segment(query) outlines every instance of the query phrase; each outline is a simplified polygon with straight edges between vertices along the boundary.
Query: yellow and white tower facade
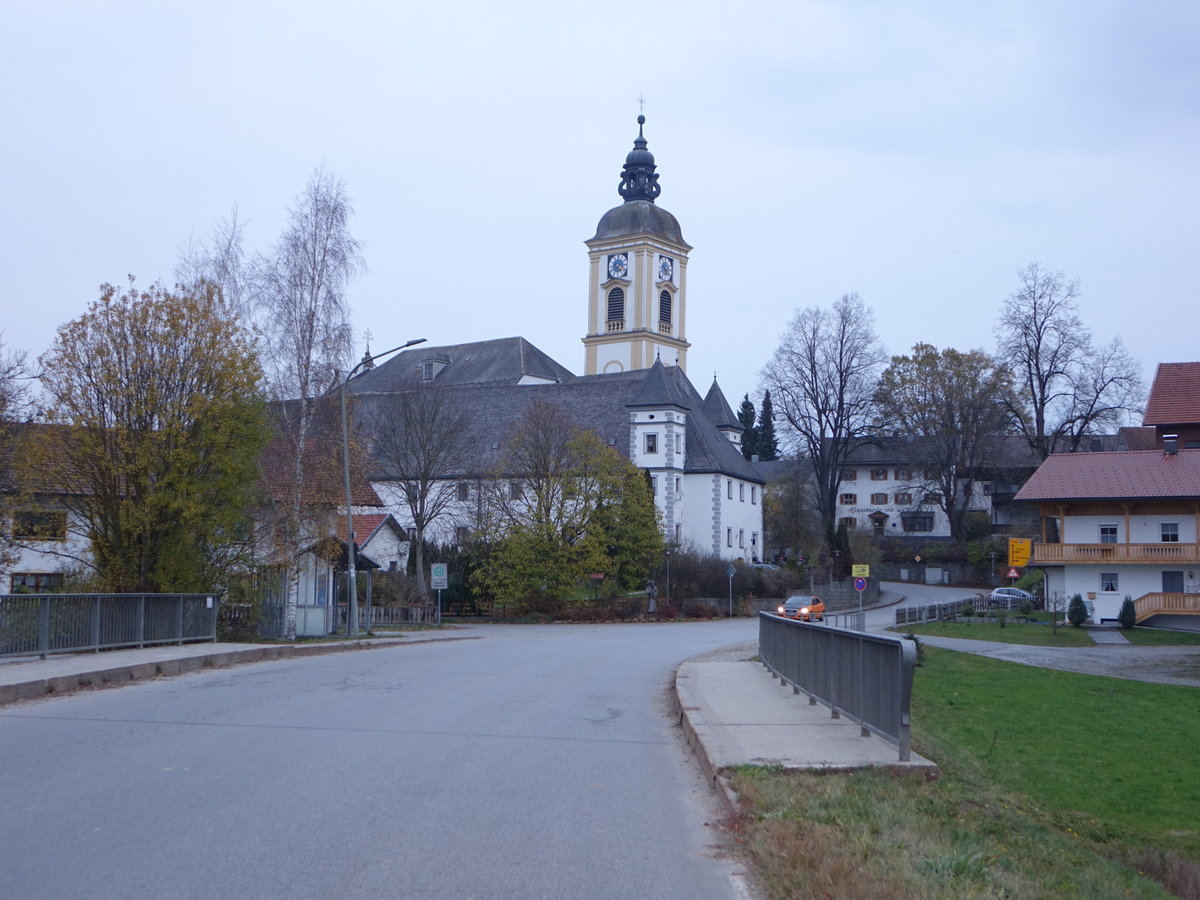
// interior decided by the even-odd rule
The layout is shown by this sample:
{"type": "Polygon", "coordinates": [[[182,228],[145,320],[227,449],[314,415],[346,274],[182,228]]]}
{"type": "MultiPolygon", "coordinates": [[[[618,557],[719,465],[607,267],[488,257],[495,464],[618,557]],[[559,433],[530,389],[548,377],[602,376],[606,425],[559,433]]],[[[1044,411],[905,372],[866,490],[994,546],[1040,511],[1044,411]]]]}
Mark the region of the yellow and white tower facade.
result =
{"type": "Polygon", "coordinates": [[[586,241],[589,255],[588,329],[584,339],[586,376],[650,368],[658,357],[666,365],[677,365],[686,372],[686,297],[688,253],[692,248],[683,240],[677,218],[656,204],[660,191],[655,162],[643,134],[644,116],[638,115],[639,133],[625,162],[618,192],[625,202],[603,214],[594,237],[586,241]]]}

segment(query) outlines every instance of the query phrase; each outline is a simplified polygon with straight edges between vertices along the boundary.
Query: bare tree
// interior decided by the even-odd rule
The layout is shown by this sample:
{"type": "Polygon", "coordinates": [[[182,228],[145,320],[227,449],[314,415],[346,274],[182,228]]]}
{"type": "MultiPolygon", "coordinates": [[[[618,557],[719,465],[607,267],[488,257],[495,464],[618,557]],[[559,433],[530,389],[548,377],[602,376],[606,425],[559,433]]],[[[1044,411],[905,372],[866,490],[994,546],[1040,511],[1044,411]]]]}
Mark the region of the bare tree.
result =
{"type": "MultiPolygon", "coordinates": [[[[292,206],[288,227],[271,253],[254,261],[255,304],[262,324],[265,362],[273,398],[289,402],[278,405],[285,433],[291,440],[293,479],[290,521],[281,523],[281,534],[289,544],[301,536],[305,498],[306,447],[311,436],[317,399],[338,384],[349,362],[351,333],[347,289],[353,277],[365,268],[359,242],[350,234],[349,223],[353,211],[343,183],[323,168],[318,168],[292,206]]],[[[289,579],[285,617],[286,636],[291,639],[295,634],[298,581],[294,571],[289,579]]]]}
{"type": "Polygon", "coordinates": [[[796,313],[782,336],[780,344],[762,372],[763,385],[771,391],[776,413],[784,418],[786,436],[796,450],[811,459],[817,508],[826,531],[832,529],[842,466],[849,455],[866,440],[873,416],[876,379],[886,357],[874,331],[872,313],[857,293],[844,295],[829,310],[813,306],[796,313]]]}
{"type": "Polygon", "coordinates": [[[187,289],[199,290],[202,282],[208,282],[218,289],[220,298],[243,320],[249,322],[253,313],[248,307],[250,291],[248,281],[250,274],[246,265],[243,246],[244,230],[237,206],[233,205],[228,216],[217,222],[208,241],[199,240],[193,235],[181,252],[175,271],[176,282],[187,289]]]}
{"type": "Polygon", "coordinates": [[[407,389],[378,398],[372,419],[374,436],[373,453],[380,480],[389,485],[407,507],[415,534],[413,539],[418,593],[423,599],[427,594],[424,555],[424,540],[431,526],[455,507],[459,481],[471,459],[467,437],[470,420],[459,393],[430,386],[415,385],[407,389]]]}
{"type": "Polygon", "coordinates": [[[1019,289],[1004,302],[997,331],[999,341],[998,358],[1014,372],[1016,389],[1009,400],[1010,411],[1021,434],[1041,459],[1053,452],[1076,449],[1085,435],[1121,424],[1129,414],[1136,412],[1144,390],[1135,362],[1128,356],[1119,338],[1098,351],[1093,349],[1091,335],[1078,316],[1079,285],[1061,272],[1048,271],[1035,262],[1018,271],[1019,289]]]}

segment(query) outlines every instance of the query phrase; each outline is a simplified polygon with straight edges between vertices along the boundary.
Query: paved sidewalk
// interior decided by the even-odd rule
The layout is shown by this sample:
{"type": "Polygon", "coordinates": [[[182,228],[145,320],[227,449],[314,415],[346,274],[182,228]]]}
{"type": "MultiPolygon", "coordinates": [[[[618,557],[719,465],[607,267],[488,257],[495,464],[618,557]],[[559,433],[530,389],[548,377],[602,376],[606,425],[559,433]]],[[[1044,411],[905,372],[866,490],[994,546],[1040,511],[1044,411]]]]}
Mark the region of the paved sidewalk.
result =
{"type": "Polygon", "coordinates": [[[20,657],[0,660],[0,706],[16,701],[69,692],[80,688],[113,686],[162,675],[174,675],[201,669],[270,660],[436,641],[477,639],[449,630],[407,632],[367,638],[357,641],[306,642],[291,644],[196,643],[105,651],[98,653],[52,654],[46,658],[20,657]]]}

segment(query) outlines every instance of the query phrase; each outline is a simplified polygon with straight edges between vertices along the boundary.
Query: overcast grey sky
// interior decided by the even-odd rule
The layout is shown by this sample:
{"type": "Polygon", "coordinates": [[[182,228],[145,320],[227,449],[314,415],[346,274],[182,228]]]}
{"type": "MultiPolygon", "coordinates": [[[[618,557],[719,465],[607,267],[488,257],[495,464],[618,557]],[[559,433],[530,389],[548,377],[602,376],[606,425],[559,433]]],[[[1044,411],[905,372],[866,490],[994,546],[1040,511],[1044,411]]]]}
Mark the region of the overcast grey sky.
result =
{"type": "Polygon", "coordinates": [[[103,281],[168,279],[190,233],[204,237],[234,203],[247,223],[247,250],[265,249],[279,235],[288,205],[320,163],[346,182],[370,271],[351,287],[355,327],[377,351],[419,336],[437,345],[521,334],[572,370],[582,372],[588,239],[604,210],[616,205],[620,167],[635,135],[639,94],[645,98],[646,135],[662,176],[660,205],[677,215],[692,250],[688,286],[689,377],[703,393],[715,371],[732,404],[758,386],[758,374],[792,312],[857,290],[872,308],[888,352],[905,353],[915,342],[992,350],[998,307],[1016,287],[1015,270],[1033,260],[1081,280],[1083,319],[1101,343],[1119,334],[1150,376],[1157,361],[1200,360],[1197,285],[1200,135],[1200,4],[1193,2],[931,2],[615,2],[273,3],[46,2],[5,4],[0,16],[5,232],[0,254],[9,285],[2,326],[8,346],[41,353],[59,325],[81,314],[103,281]]]}

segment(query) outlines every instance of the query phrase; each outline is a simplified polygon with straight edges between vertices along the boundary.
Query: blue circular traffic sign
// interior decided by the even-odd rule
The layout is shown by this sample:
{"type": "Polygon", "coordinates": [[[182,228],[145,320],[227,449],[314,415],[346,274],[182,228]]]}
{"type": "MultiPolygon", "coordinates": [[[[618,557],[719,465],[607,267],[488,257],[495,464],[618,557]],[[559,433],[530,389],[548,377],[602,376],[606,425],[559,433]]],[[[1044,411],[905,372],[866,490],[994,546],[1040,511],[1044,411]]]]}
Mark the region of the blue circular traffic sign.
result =
{"type": "Polygon", "coordinates": [[[866,586],[866,579],[859,577],[854,579],[854,586],[857,591],[861,592],[865,590],[866,586]]]}

